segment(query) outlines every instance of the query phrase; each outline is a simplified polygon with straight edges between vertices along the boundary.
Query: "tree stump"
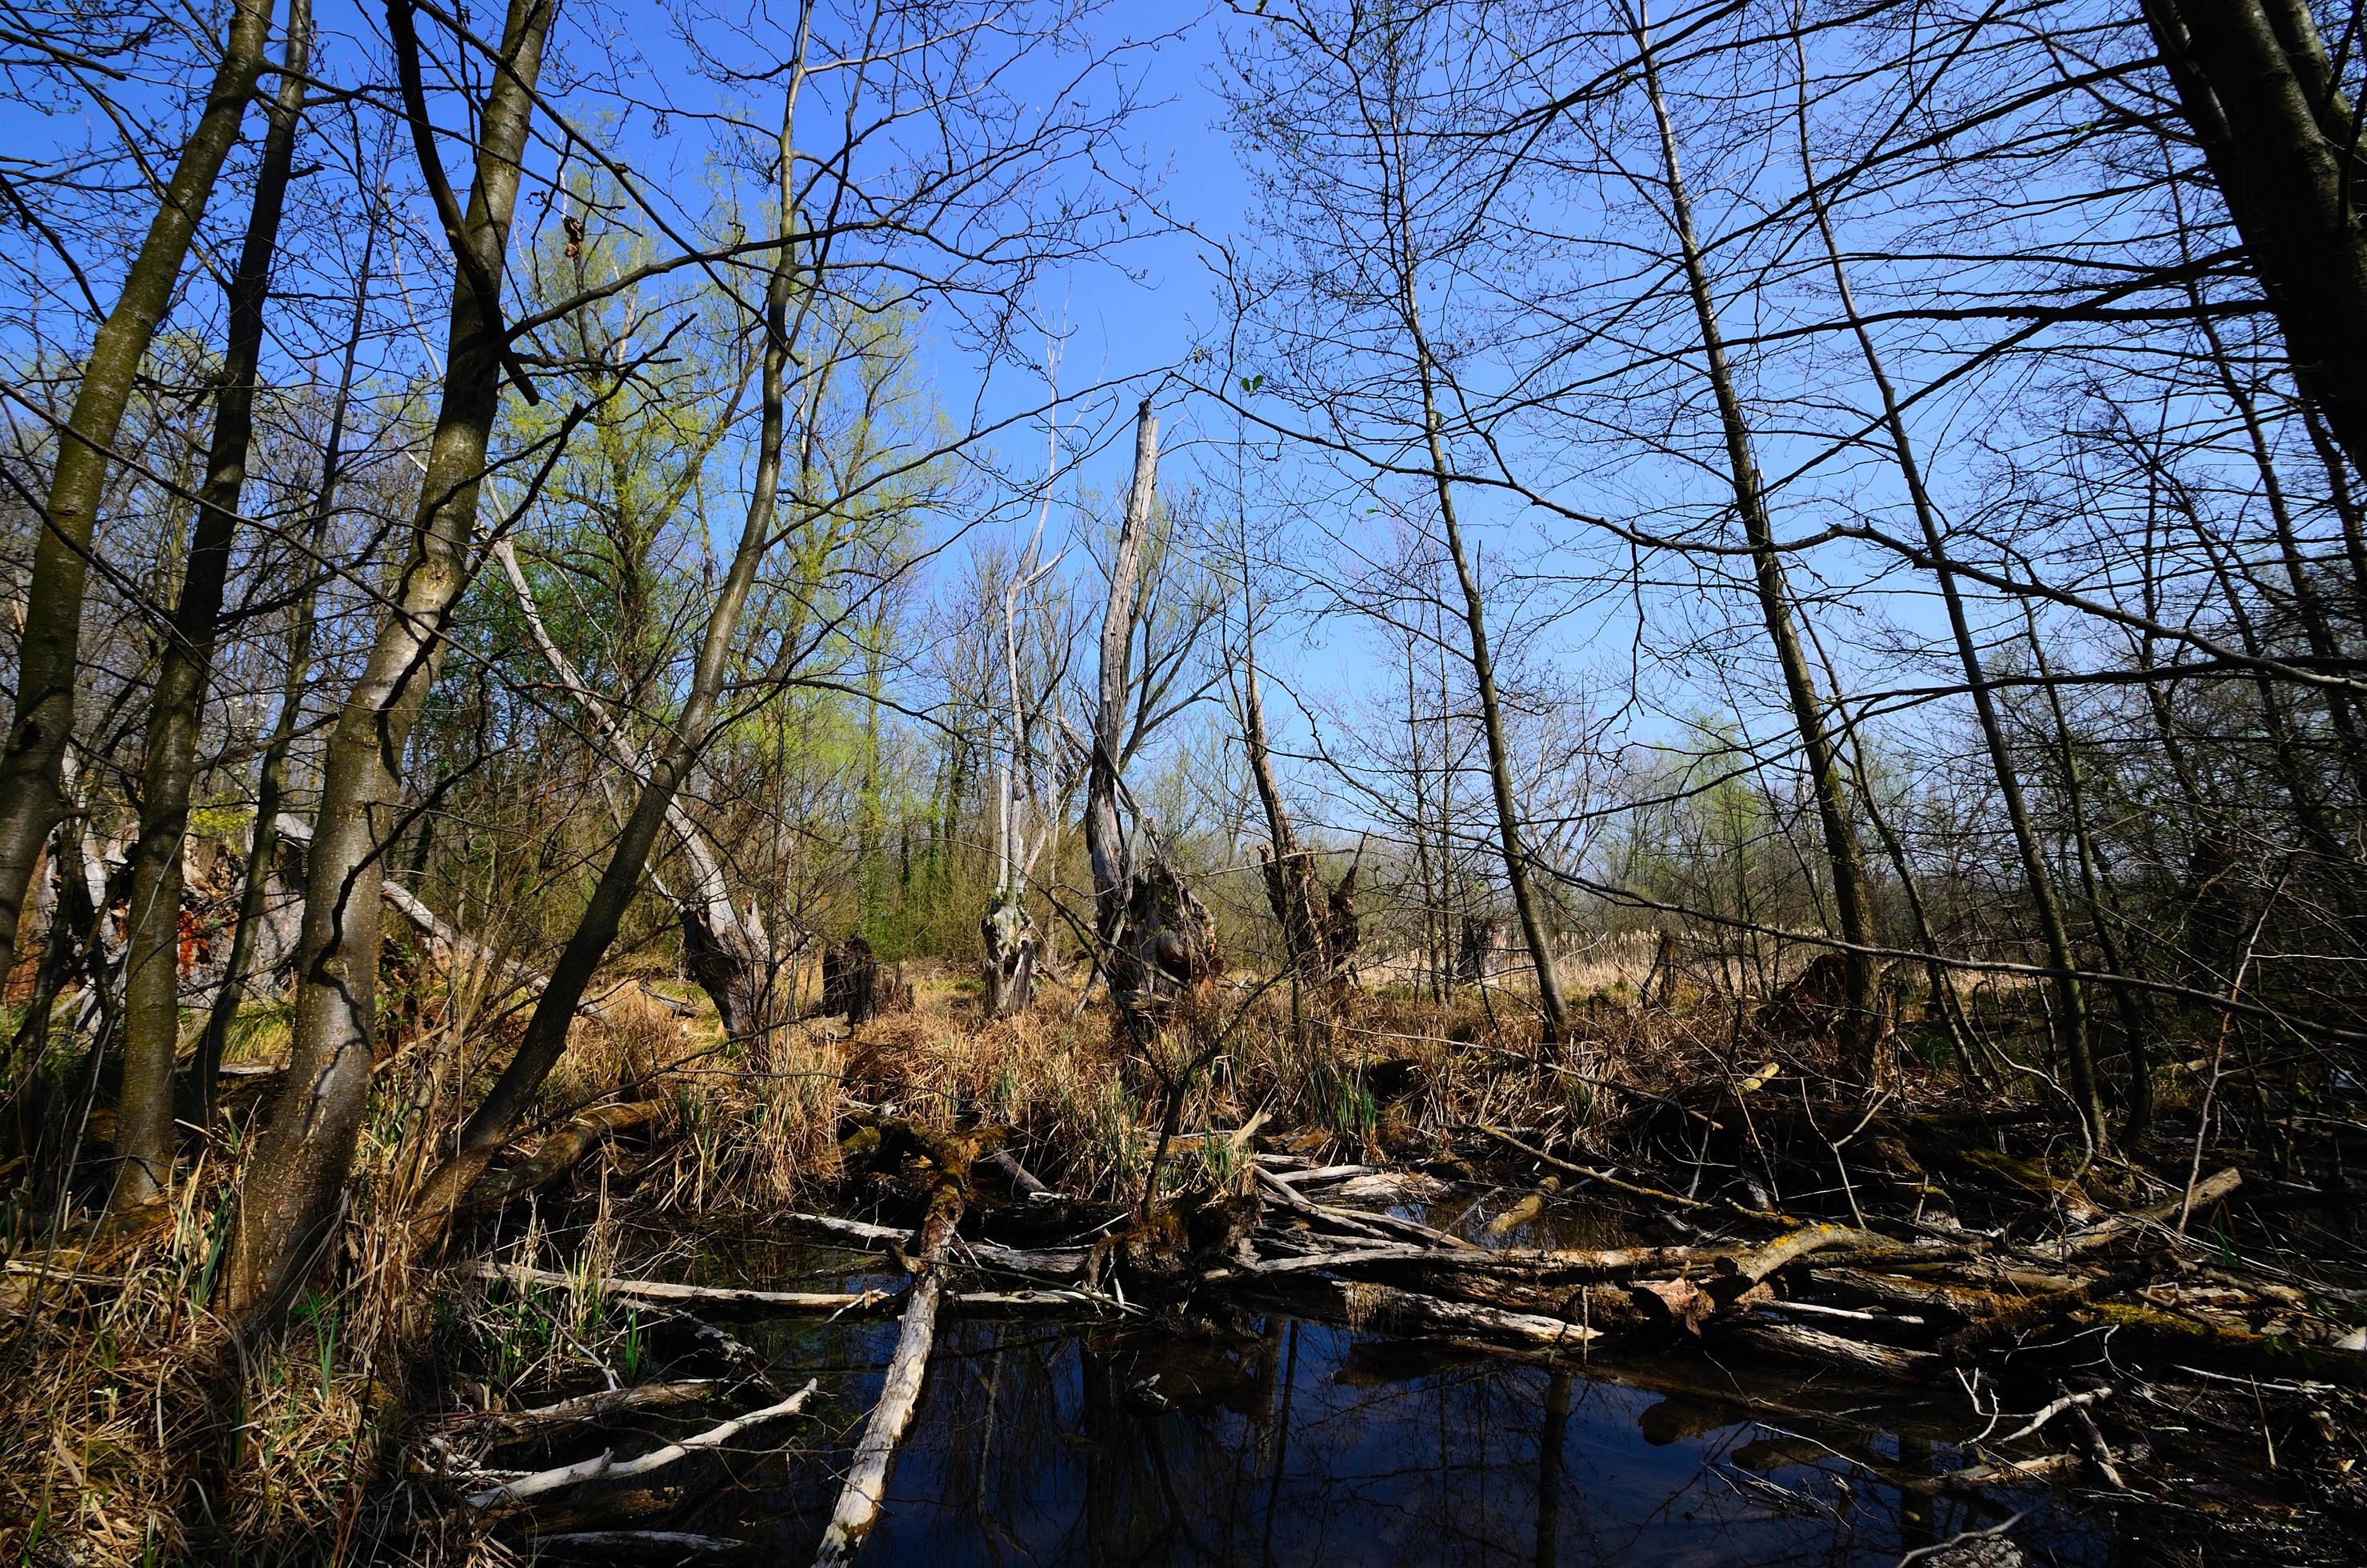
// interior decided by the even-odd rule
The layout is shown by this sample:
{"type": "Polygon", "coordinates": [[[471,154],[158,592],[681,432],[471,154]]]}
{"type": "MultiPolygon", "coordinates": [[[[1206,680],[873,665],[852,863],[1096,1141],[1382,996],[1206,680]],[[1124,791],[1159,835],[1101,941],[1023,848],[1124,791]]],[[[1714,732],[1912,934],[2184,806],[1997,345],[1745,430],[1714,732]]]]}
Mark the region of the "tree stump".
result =
{"type": "Polygon", "coordinates": [[[1021,897],[999,895],[980,925],[983,950],[982,974],[986,1017],[998,1017],[1025,1012],[1032,1001],[1038,943],[1036,930],[1021,897]]]}
{"type": "Polygon", "coordinates": [[[1105,962],[1112,994],[1121,1017],[1138,1041],[1150,1038],[1166,1020],[1182,996],[1207,988],[1223,967],[1212,916],[1165,857],[1153,851],[1148,863],[1127,878],[1122,924],[1111,943],[1105,962]]]}
{"type": "Polygon", "coordinates": [[[824,1014],[844,1014],[850,1028],[859,1027],[881,1012],[881,969],[867,940],[858,934],[827,946],[821,958],[822,998],[820,1011],[824,1014]]]}
{"type": "Polygon", "coordinates": [[[1465,915],[1461,921],[1453,979],[1457,985],[1482,985],[1492,978],[1495,970],[1494,954],[1499,945],[1501,923],[1494,915],[1465,915]]]}

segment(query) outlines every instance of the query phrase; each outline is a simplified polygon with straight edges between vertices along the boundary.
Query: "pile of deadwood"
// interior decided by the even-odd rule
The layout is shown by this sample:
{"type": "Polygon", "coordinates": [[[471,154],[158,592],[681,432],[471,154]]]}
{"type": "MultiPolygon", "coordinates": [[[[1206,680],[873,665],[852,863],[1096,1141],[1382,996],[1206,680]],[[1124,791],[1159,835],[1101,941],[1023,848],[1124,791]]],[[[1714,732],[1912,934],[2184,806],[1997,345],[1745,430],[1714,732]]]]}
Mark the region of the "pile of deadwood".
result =
{"type": "MultiPolygon", "coordinates": [[[[2270,1424],[2327,1454],[2357,1451],[2367,1378],[2367,1292],[2242,1261],[2220,1236],[2218,1211],[2248,1199],[2239,1169],[2202,1170],[2161,1201],[2111,1210],[2038,1166],[1965,1135],[1960,1119],[1928,1118],[1865,1140],[1942,1149],[1954,1174],[1947,1183],[1901,1151],[1840,1173],[1848,1219],[1788,1216],[1749,1182],[1741,1198],[1682,1193],[1669,1176],[1591,1153],[1582,1142],[1475,1123],[1418,1167],[1323,1164],[1244,1129],[1229,1136],[1240,1175],[1231,1190],[1185,1197],[1147,1217],[1049,1192],[989,1128],[945,1133],[890,1119],[862,1123],[849,1139],[848,1204],[881,1219],[785,1212],[768,1230],[887,1259],[893,1290],[823,1291],[727,1289],[621,1277],[599,1282],[610,1296],[690,1324],[726,1361],[747,1356],[713,1321],[732,1314],[899,1313],[898,1343],[818,1558],[849,1561],[876,1518],[890,1464],[917,1404],[937,1324],[947,1313],[1074,1313],[1214,1326],[1272,1310],[1487,1354],[1601,1365],[1672,1364],[1671,1348],[1693,1346],[1723,1369],[1746,1361],[1937,1392],[1973,1417],[1959,1470],[1891,1479],[1921,1491],[1985,1487],[2076,1472],[2100,1489],[2123,1489],[2147,1460],[2144,1403],[2166,1411],[2164,1388],[2222,1389],[2270,1424]],[[1577,1195],[1623,1210],[1655,1244],[1545,1249],[1501,1244],[1542,1207],[1577,1195]]],[[[583,1483],[642,1477],[802,1410],[814,1385],[633,1458],[612,1452],[529,1473],[485,1468],[493,1438],[605,1423],[633,1409],[711,1397],[725,1384],[658,1382],[514,1415],[465,1413],[440,1437],[437,1464],[478,1516],[528,1519],[546,1549],[602,1511],[579,1500],[583,1483]]],[[[490,1287],[583,1287],[581,1278],[486,1261],[476,1268],[490,1287]]],[[[1737,1393],[1738,1407],[1811,1425],[1818,1414],[1737,1393]]],[[[625,1550],[625,1532],[574,1530],[587,1549],[625,1550]]],[[[694,1538],[644,1531],[663,1550],[691,1553],[694,1538]]]]}

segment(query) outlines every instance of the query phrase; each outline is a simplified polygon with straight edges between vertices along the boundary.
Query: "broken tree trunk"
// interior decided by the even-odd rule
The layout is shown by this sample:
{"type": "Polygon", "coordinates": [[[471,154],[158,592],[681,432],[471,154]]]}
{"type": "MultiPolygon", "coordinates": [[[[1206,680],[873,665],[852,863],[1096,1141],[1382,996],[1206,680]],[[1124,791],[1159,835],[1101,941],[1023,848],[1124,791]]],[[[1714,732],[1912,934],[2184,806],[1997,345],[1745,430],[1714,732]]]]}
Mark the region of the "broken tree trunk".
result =
{"type": "Polygon", "coordinates": [[[911,1006],[910,988],[900,973],[880,965],[866,937],[851,934],[844,941],[827,945],[821,960],[822,997],[819,1010],[824,1015],[844,1014],[850,1028],[855,1028],[886,1012],[903,1010],[911,1006]]]}
{"type": "Polygon", "coordinates": [[[1023,1013],[1033,999],[1038,939],[1035,925],[1019,892],[998,893],[987,915],[980,920],[985,1013],[991,1018],[1023,1013]]]}
{"type": "Polygon", "coordinates": [[[887,1369],[880,1396],[861,1439],[816,1556],[817,1568],[837,1568],[853,1562],[877,1519],[895,1452],[916,1408],[934,1337],[937,1310],[943,1291],[943,1259],[967,1203],[970,1166],[978,1141],[971,1135],[940,1139],[932,1149],[939,1170],[928,1208],[911,1250],[917,1268],[897,1346],[887,1369]]]}
{"type": "Polygon", "coordinates": [[[623,1463],[615,1463],[606,1451],[592,1460],[510,1481],[467,1498],[469,1506],[479,1511],[508,1505],[585,1481],[596,1479],[622,1480],[644,1475],[697,1451],[717,1448],[753,1426],[801,1412],[819,1384],[811,1380],[793,1396],[623,1463]]]}
{"type": "Polygon", "coordinates": [[[1095,888],[1095,927],[1102,949],[1102,965],[1121,1020],[1137,1043],[1147,1040],[1163,1022],[1176,997],[1206,984],[1221,968],[1213,919],[1161,850],[1149,822],[1138,815],[1132,834],[1124,830],[1120,815],[1134,609],[1153,509],[1158,456],[1158,426],[1147,398],[1138,412],[1135,472],[1110,569],[1089,770],[1085,831],[1095,888]]]}

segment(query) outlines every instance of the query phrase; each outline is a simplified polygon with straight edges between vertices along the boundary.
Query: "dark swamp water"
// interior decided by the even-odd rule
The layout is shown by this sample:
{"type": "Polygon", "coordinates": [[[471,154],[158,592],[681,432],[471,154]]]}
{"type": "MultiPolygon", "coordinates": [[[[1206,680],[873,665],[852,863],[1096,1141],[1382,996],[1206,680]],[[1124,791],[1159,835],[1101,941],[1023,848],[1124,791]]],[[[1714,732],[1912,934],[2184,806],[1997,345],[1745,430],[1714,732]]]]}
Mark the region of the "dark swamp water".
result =
{"type": "MultiPolygon", "coordinates": [[[[1907,1552],[2022,1515],[2010,1535],[2033,1562],[2101,1566],[2159,1559],[2044,1487],[1924,1497],[1897,1483],[1974,1462],[1953,1441],[1981,1430],[1961,1390],[1894,1390],[1835,1379],[1812,1368],[1717,1361],[1696,1352],[1548,1367],[1274,1314],[1245,1312],[1220,1333],[1144,1327],[1138,1320],[946,1319],[866,1564],[1525,1564],[1529,1565],[1896,1564],[1907,1552]]],[[[785,1391],[820,1380],[808,1418],[751,1436],[666,1510],[635,1523],[745,1540],[755,1562],[809,1562],[899,1330],[893,1318],[741,1320],[730,1325],[785,1391]]],[[[841,1252],[747,1240],[710,1243],[689,1273],[701,1283],[854,1290],[893,1282],[841,1252]]],[[[1594,1245],[1612,1239],[1599,1226],[1566,1217],[1505,1237],[1516,1244],[1594,1245]]],[[[712,1417],[650,1426],[673,1436],[712,1417]]]]}

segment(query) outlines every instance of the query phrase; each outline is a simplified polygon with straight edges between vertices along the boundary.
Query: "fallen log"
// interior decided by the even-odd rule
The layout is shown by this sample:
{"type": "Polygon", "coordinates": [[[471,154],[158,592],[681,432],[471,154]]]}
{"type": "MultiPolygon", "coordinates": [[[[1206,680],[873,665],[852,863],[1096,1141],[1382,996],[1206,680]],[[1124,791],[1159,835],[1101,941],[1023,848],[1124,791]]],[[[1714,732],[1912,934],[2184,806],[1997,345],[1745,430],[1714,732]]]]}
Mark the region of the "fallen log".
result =
{"type": "Polygon", "coordinates": [[[719,1385],[717,1380],[705,1379],[672,1382],[642,1384],[593,1392],[524,1411],[458,1411],[446,1418],[447,1424],[518,1435],[566,1425],[600,1422],[629,1412],[688,1403],[709,1396],[719,1385]]]}
{"type": "Polygon", "coordinates": [[[608,1451],[583,1461],[510,1481],[466,1498],[469,1506],[479,1511],[512,1505],[530,1497],[594,1479],[629,1479],[647,1474],[694,1452],[715,1448],[752,1427],[800,1412],[819,1385],[811,1380],[796,1394],[767,1407],[725,1422],[698,1434],[664,1446],[629,1461],[616,1463],[608,1451]]]}
{"type": "Polygon", "coordinates": [[[852,1562],[875,1525],[897,1449],[917,1406],[934,1336],[943,1282],[942,1264],[968,1200],[969,1171],[978,1144],[975,1136],[945,1138],[930,1152],[938,1168],[928,1207],[911,1250],[919,1270],[910,1292],[898,1344],[884,1375],[880,1395],[860,1440],[816,1556],[817,1568],[842,1568],[852,1562]]]}
{"type": "Polygon", "coordinates": [[[987,1157],[990,1164],[1002,1174],[1017,1194],[1025,1199],[1041,1195],[1049,1195],[1050,1190],[1047,1185],[1025,1167],[1008,1150],[997,1149],[987,1157]]]}
{"type": "Polygon", "coordinates": [[[1932,1353],[1866,1342],[1799,1324],[1777,1323],[1756,1315],[1725,1321],[1717,1332],[1719,1340],[1738,1342],[1764,1353],[1844,1366],[1894,1379],[1913,1380],[1938,1372],[1945,1363],[1932,1353]]]}
{"type": "Polygon", "coordinates": [[[1251,1167],[1262,1189],[1282,1201],[1285,1207],[1308,1217],[1366,1232],[1384,1232],[1455,1248],[1479,1251],[1476,1244],[1442,1230],[1385,1213],[1342,1210],[1316,1202],[1295,1190],[1291,1185],[1260,1166],[1251,1167]]]}
{"type": "MultiPolygon", "coordinates": [[[[1091,1255],[1088,1248],[1030,1250],[954,1238],[951,1244],[959,1250],[957,1260],[1025,1274],[1072,1278],[1082,1274],[1091,1255]]],[[[790,1211],[774,1216],[776,1221],[801,1233],[859,1251],[884,1253],[891,1246],[903,1247],[911,1233],[894,1227],[832,1216],[790,1211]]]]}
{"type": "Polygon", "coordinates": [[[1985,1462],[1926,1477],[1903,1479],[1898,1483],[1904,1490],[1927,1496],[1943,1492],[1982,1490],[2002,1486],[2047,1483],[2079,1466],[2079,1456],[2067,1451],[2018,1461],[2006,1460],[1985,1462]]]}
{"type": "Polygon", "coordinates": [[[469,1207],[490,1207],[544,1188],[556,1182],[607,1138],[655,1119],[664,1107],[658,1101],[600,1106],[583,1111],[548,1137],[530,1157],[517,1165],[481,1179],[465,1200],[469,1207]]]}
{"type": "Polygon", "coordinates": [[[1368,1329],[1402,1334],[1435,1334],[1482,1340],[1503,1340],[1555,1349],[1580,1349],[1601,1336],[1600,1331],[1559,1318],[1454,1301],[1390,1287],[1354,1281],[1312,1279],[1260,1279],[1254,1290],[1303,1315],[1327,1317],[1356,1331],[1368,1329]]]}
{"type": "MultiPolygon", "coordinates": [[[[593,1281],[595,1288],[609,1296],[656,1304],[697,1306],[712,1309],[746,1309],[770,1312],[821,1312],[835,1315],[879,1308],[900,1299],[896,1292],[875,1290],[857,1292],[797,1291],[690,1285],[665,1281],[603,1278],[593,1281]]],[[[947,1292],[946,1301],[967,1312],[985,1312],[1059,1306],[1090,1306],[1131,1311],[1124,1301],[1102,1292],[1067,1288],[1007,1291],[947,1292]]],[[[581,1282],[568,1273],[483,1261],[476,1267],[477,1278],[566,1290],[581,1282]]]]}
{"type": "Polygon", "coordinates": [[[2226,1167],[2198,1183],[2192,1187],[2191,1207],[2186,1193],[2150,1207],[2115,1216],[2069,1235],[2061,1247],[2066,1256],[2076,1256],[2101,1248],[2122,1237],[2175,1218],[2184,1207],[2191,1213],[2198,1213],[2225,1199],[2242,1186],[2242,1173],[2236,1167],[2226,1167]]]}
{"type": "Polygon", "coordinates": [[[1782,1267],[1821,1250],[1879,1244],[1882,1239],[1865,1232],[1835,1224],[1818,1223],[1803,1226],[1763,1244],[1742,1252],[1718,1255],[1713,1262],[1715,1276],[1706,1286],[1708,1293],[1722,1304],[1731,1304],[1782,1267]]]}

